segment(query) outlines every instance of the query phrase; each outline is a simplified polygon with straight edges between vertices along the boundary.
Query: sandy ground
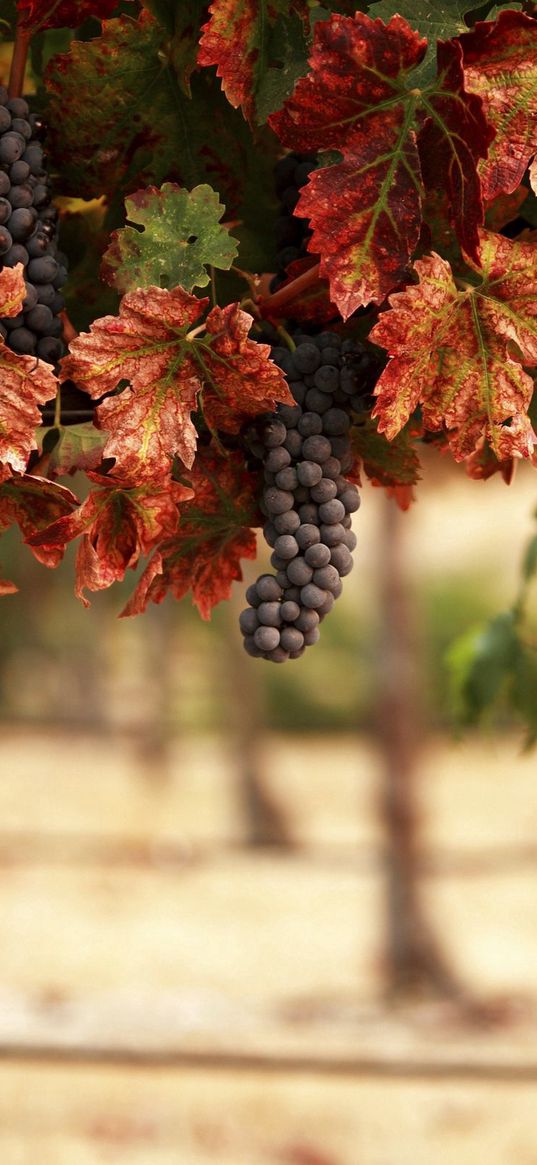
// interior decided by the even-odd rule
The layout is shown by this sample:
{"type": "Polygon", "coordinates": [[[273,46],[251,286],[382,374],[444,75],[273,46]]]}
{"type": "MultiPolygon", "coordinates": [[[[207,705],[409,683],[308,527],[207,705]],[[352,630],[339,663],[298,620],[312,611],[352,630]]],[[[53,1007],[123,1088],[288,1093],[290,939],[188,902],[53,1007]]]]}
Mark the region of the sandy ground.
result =
{"type": "Polygon", "coordinates": [[[0,1160],[3,1165],[210,1165],[479,1165],[537,1165],[537,845],[536,758],[518,756],[514,742],[465,743],[454,749],[434,740],[424,749],[420,767],[424,898],[456,970],[474,994],[494,1004],[502,1023],[471,1026],[446,1005],[424,1002],[389,1012],[381,1001],[383,878],[377,803],[380,760],[367,741],[270,739],[263,748],[264,774],[290,821],[298,848],[287,853],[244,851],[244,819],[230,753],[216,740],[189,739],[173,746],[166,776],[160,778],[130,740],[31,733],[3,728],[0,733],[0,920],[0,1160]]]}

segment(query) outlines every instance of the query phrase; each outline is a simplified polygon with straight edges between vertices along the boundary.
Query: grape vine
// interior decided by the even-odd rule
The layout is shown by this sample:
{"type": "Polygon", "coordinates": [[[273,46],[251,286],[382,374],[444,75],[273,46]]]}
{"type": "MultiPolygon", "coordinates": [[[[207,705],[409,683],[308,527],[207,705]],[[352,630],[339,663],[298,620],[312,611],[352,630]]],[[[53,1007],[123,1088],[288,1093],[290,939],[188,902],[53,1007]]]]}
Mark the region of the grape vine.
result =
{"type": "MultiPolygon", "coordinates": [[[[189,592],[205,619],[242,576],[242,561],[256,555],[256,529],[263,528],[274,572],[250,587],[241,626],[247,651],[277,661],[303,654],[351,569],[356,485],[383,488],[406,510],[420,481],[420,451],[426,442],[476,481],[498,474],[509,484],[520,461],[536,464],[534,380],[537,363],[537,25],[535,3],[487,4],[450,14],[439,0],[415,8],[384,1],[256,6],[222,0],[178,6],[155,0],[19,0],[0,33],[11,46],[9,89],[0,89],[0,533],[17,523],[31,552],[47,567],[57,566],[69,541],[78,540],[75,592],[82,600],[143,567],[123,615],[189,592]],[[85,473],[89,492],[80,499],[70,488],[73,473],[85,473]]],[[[16,583],[4,579],[0,592],[9,595],[16,583]]]]}

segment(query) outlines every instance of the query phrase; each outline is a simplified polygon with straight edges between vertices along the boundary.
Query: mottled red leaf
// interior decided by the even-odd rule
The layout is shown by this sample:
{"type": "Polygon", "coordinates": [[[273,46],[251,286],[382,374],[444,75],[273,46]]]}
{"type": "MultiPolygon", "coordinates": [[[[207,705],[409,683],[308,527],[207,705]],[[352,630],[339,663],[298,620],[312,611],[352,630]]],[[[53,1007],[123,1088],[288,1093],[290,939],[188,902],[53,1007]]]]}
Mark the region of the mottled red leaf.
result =
{"type": "Polygon", "coordinates": [[[117,6],[117,0],[17,0],[17,6],[21,27],[30,30],[34,34],[45,29],[60,28],[76,28],[89,18],[93,16],[100,20],[106,19],[111,16],[117,6]]]}
{"type": "Polygon", "coordinates": [[[208,304],[178,288],[169,291],[152,287],[127,294],[121,302],[119,317],[105,317],[92,324],[90,333],[79,336],[71,345],[71,354],[63,362],[63,372],[96,399],[128,380],[129,387],[97,408],[97,425],[111,432],[103,455],[116,458],[116,471],[135,483],[169,475],[173,457],[177,454],[188,468],[195,457],[197,433],[190,415],[198,406],[198,393],[207,423],[235,433],[247,417],[273,410],[277,401],[291,403],[291,397],[281,371],[268,359],[270,348],[246,339],[252,318],[235,304],[211,310],[203,327],[191,328],[202,316],[208,304]]]}
{"type": "MultiPolygon", "coordinates": [[[[217,76],[221,78],[224,91],[232,107],[241,106],[246,117],[251,121],[256,117],[258,91],[270,66],[276,63],[283,65],[286,53],[279,55],[285,38],[285,29],[280,23],[296,17],[307,19],[308,7],[304,0],[213,0],[209,8],[210,18],[203,27],[197,62],[204,66],[217,66],[217,76]],[[279,35],[272,36],[276,22],[280,22],[279,35]]],[[[279,82],[285,85],[285,74],[279,82]]]]}
{"type": "Polygon", "coordinates": [[[404,431],[400,433],[390,442],[378,429],[374,421],[368,418],[365,423],[353,426],[352,433],[353,450],[358,460],[358,474],[361,467],[372,485],[384,488],[387,494],[394,497],[401,509],[407,510],[415,497],[413,486],[420,480],[420,465],[414,444],[408,432],[404,431]]]}
{"type": "Polygon", "coordinates": [[[391,309],[383,313],[369,338],[387,349],[391,357],[375,388],[378,399],[372,416],[379,418],[378,429],[391,439],[399,432],[417,406],[421,406],[424,427],[431,431],[446,429],[452,454],[458,462],[473,454],[484,436],[501,462],[511,456],[531,458],[536,438],[527,411],[533,393],[533,382],[521,364],[537,365],[537,248],[482,231],[480,255],[482,270],[476,264],[474,278],[461,287],[455,283],[449,264],[436,254],[415,262],[420,283],[390,297],[391,309]]]}
{"type": "Polygon", "coordinates": [[[257,505],[258,477],[245,469],[242,457],[235,454],[224,457],[214,447],[200,450],[188,477],[195,492],[193,500],[182,506],[180,524],[176,535],[160,547],[149,563],[122,615],[142,614],[150,601],[160,604],[169,590],[179,600],[191,589],[193,601],[204,619],[208,619],[215,604],[229,597],[233,580],[242,578],[240,559],[256,557],[256,537],[251,527],[260,524],[261,518],[257,505]]]}
{"type": "MultiPolygon", "coordinates": [[[[78,500],[69,489],[40,476],[12,474],[0,484],[0,532],[16,523],[26,540],[62,516],[70,514],[74,507],[78,505],[78,500]]],[[[49,567],[57,566],[63,555],[63,547],[51,547],[31,546],[33,553],[40,562],[49,567]]]]}
{"type": "Polygon", "coordinates": [[[0,596],[4,596],[10,594],[16,593],[18,591],[18,587],[13,583],[11,581],[0,578],[0,596]]]}
{"type": "Polygon", "coordinates": [[[203,414],[209,426],[227,433],[237,433],[248,418],[274,409],[277,401],[293,405],[294,401],[283,375],[269,359],[270,348],[247,338],[253,318],[239,308],[239,304],[230,304],[224,308],[214,307],[206,319],[206,335],[194,341],[195,358],[200,366],[203,414]]]}
{"type": "Polygon", "coordinates": [[[30,452],[36,448],[35,429],[42,417],[37,406],[54,398],[58,387],[57,379],[51,366],[30,356],[20,356],[9,349],[2,340],[0,344],[0,462],[21,473],[25,471],[30,452]]]}
{"type": "Polygon", "coordinates": [[[487,123],[480,96],[465,91],[461,47],[456,41],[438,42],[437,51],[438,74],[439,80],[436,90],[422,95],[423,114],[427,117],[417,139],[423,179],[427,188],[447,193],[457,236],[464,251],[477,262],[479,247],[479,229],[483,223],[484,209],[477,167],[478,160],[486,157],[488,147],[494,136],[494,129],[487,123]]]}
{"type": "Polygon", "coordinates": [[[503,192],[510,193],[519,185],[528,164],[537,150],[537,21],[521,12],[502,11],[495,22],[478,22],[473,30],[460,37],[467,88],[480,96],[488,119],[497,132],[480,169],[484,197],[488,200],[503,192]]]}
{"type": "Polygon", "coordinates": [[[192,497],[192,490],[175,482],[167,482],[165,486],[149,485],[126,489],[114,478],[89,472],[88,476],[98,484],[74,513],[58,519],[39,534],[28,540],[31,546],[63,547],[70,541],[82,535],[82,539],[77,556],[75,593],[87,607],[89,602],[84,593],[85,588],[94,591],[109,587],[113,582],[123,579],[127,569],[135,567],[140,557],[148,554],[161,541],[170,537],[176,528],[179,518],[178,504],[192,497]]]}
{"type": "Polygon", "coordinates": [[[489,202],[486,208],[485,223],[487,229],[499,232],[509,223],[516,219],[529,193],[528,189],[522,186],[508,194],[499,194],[493,200],[489,202]]]}
{"type": "Polygon", "coordinates": [[[419,236],[421,179],[413,123],[418,95],[405,87],[408,71],[422,59],[427,43],[401,18],[395,15],[388,25],[358,12],[353,19],[336,15],[316,25],[310,73],[298,81],[293,96],[269,121],[285,145],[300,150],[337,148],[343,155],[343,162],[315,171],[303,190],[295,214],[310,219],[313,233],[308,249],[321,255],[321,273],[330,279],[331,296],[345,318],[361,305],[382,300],[404,275],[419,236]]]}
{"type": "Polygon", "coordinates": [[[0,318],[15,317],[22,309],[22,305],[27,293],[24,281],[24,268],[21,262],[12,267],[5,267],[0,272],[0,318]]]}

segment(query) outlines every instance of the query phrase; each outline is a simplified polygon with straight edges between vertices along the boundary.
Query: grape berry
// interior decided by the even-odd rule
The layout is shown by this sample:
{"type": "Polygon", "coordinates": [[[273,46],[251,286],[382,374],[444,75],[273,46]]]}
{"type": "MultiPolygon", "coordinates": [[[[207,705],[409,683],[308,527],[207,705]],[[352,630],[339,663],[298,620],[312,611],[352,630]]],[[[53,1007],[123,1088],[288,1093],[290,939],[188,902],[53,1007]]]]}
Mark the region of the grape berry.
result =
{"type": "Polygon", "coordinates": [[[0,319],[0,336],[14,352],[24,355],[33,355],[55,365],[63,354],[61,313],[64,303],[60,290],[67,277],[65,256],[57,250],[57,212],[52,203],[42,144],[43,123],[40,117],[31,113],[24,98],[9,99],[5,88],[0,87],[0,269],[23,263],[27,293],[22,312],[14,318],[0,319]]]}
{"type": "Polygon", "coordinates": [[[319,637],[319,626],[342,591],[342,578],[351,572],[356,538],[351,528],[351,515],[360,507],[358,488],[345,477],[353,462],[350,439],[351,411],[365,412],[377,371],[375,358],[362,344],[327,331],[315,337],[297,336],[295,352],[274,347],[271,357],[285,373],[296,404],[279,406],[276,412],[247,435],[251,452],[262,460],[264,485],[260,506],[267,519],[263,534],[272,551],[271,562],[276,574],[262,574],[245,594],[249,605],[241,614],[239,621],[247,654],[280,663],[300,657],[319,637]]]}

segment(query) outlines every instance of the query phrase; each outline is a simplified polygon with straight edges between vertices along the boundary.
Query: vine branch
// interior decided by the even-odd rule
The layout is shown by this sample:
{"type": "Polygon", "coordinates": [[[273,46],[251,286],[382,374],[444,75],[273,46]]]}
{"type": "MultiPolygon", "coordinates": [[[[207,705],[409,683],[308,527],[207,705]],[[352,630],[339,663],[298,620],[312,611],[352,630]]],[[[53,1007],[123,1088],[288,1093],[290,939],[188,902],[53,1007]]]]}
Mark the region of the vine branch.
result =
{"type": "Polygon", "coordinates": [[[27,59],[31,36],[31,31],[18,26],[16,33],[12,58],[8,85],[9,97],[12,98],[20,97],[23,93],[27,59]]]}
{"type": "Polygon", "coordinates": [[[258,305],[261,315],[280,314],[282,308],[302,295],[305,290],[316,285],[319,281],[320,264],[316,264],[300,275],[285,286],[261,300],[258,305]]]}

